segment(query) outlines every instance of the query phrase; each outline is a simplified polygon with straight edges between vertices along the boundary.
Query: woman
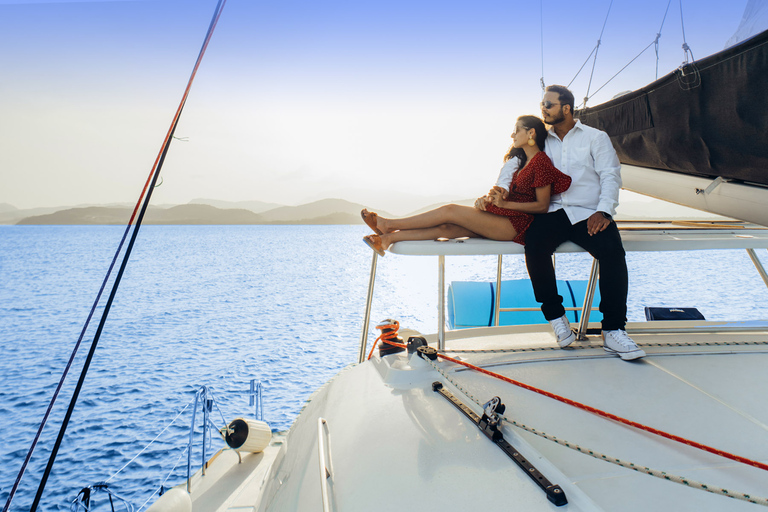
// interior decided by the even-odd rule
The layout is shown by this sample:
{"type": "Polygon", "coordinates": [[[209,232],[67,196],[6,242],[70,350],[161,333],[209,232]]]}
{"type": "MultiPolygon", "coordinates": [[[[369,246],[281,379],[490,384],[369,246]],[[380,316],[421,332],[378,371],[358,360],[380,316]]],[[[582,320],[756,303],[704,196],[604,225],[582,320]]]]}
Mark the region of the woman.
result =
{"type": "Polygon", "coordinates": [[[409,240],[434,240],[438,238],[478,237],[524,244],[525,231],[533,220],[532,214],[548,212],[551,194],[563,193],[570,185],[571,178],[557,170],[543,150],[547,132],[542,120],[535,116],[521,116],[517,121],[512,135],[513,144],[505,159],[505,163],[500,176],[508,175],[510,168],[515,169],[506,191],[496,185],[487,196],[478,199],[473,207],[449,204],[424,213],[399,219],[387,219],[365,209],[360,212],[366,224],[377,233],[364,237],[365,243],[382,256],[392,243],[409,240]]]}

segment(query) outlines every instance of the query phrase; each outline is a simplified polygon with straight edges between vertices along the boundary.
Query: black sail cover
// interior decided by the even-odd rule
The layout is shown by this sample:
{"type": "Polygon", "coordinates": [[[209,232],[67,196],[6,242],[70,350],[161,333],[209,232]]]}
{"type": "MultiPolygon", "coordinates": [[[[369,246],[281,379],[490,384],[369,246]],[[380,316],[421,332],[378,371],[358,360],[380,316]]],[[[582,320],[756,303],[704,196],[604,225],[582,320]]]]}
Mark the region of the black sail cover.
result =
{"type": "Polygon", "coordinates": [[[584,124],[598,128],[608,133],[622,163],[710,178],[720,177],[768,186],[768,30],[748,40],[704,59],[686,65],[643,88],[594,107],[577,111],[576,115],[584,124]]]}

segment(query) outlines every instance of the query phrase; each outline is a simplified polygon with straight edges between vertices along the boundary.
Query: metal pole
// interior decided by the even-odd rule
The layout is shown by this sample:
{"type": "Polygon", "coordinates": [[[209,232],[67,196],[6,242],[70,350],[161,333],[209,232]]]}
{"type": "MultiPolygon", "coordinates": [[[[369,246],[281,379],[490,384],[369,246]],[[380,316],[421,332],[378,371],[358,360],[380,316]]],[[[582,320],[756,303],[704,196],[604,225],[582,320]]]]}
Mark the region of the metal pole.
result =
{"type": "Polygon", "coordinates": [[[194,433],[196,412],[197,410],[198,401],[200,397],[201,390],[198,390],[195,395],[195,402],[192,414],[192,418],[188,445],[187,456],[187,484],[186,486],[188,494],[191,492],[191,460],[192,454],[194,433]]]}
{"type": "Polygon", "coordinates": [[[326,448],[326,436],[329,435],[327,421],[321,417],[318,420],[318,454],[320,474],[321,492],[323,512],[331,512],[330,499],[330,494],[328,486],[328,479],[332,477],[332,473],[325,461],[330,461],[330,455],[329,451],[330,447],[326,448]]]}
{"type": "Polygon", "coordinates": [[[208,392],[207,387],[203,387],[202,403],[203,409],[203,420],[202,443],[202,451],[201,472],[204,477],[206,473],[206,441],[208,429],[209,415],[209,403],[208,392]]]}
{"type": "Polygon", "coordinates": [[[758,271],[766,286],[768,286],[768,274],[762,264],[758,258],[756,253],[754,249],[748,247],[747,251],[753,263],[758,271]]]}
{"type": "Polygon", "coordinates": [[[365,361],[365,355],[367,348],[367,341],[369,326],[372,300],[376,274],[378,254],[373,250],[373,255],[370,274],[364,317],[364,323],[361,336],[360,349],[358,359],[358,363],[361,363],[365,361]]]}
{"type": "Polygon", "coordinates": [[[595,286],[596,288],[599,267],[599,263],[597,259],[593,259],[589,282],[588,283],[583,305],[582,308],[582,314],[577,334],[577,340],[584,341],[587,339],[586,334],[587,329],[594,296],[595,286]]]}
{"type": "Polygon", "coordinates": [[[438,267],[438,291],[439,295],[438,302],[439,315],[438,322],[438,350],[445,350],[445,255],[439,255],[438,267]]]}
{"type": "Polygon", "coordinates": [[[495,327],[500,325],[500,292],[502,273],[502,261],[503,255],[498,255],[497,271],[496,288],[494,310],[494,315],[495,319],[494,323],[495,327]]]}

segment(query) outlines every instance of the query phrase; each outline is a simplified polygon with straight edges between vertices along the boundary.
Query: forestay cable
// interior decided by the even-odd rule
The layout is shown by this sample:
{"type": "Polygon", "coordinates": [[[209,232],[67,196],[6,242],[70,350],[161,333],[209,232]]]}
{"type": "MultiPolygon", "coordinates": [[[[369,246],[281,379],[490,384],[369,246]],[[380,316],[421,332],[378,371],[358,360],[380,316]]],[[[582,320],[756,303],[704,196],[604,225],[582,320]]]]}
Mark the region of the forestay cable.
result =
{"type": "Polygon", "coordinates": [[[118,248],[76,345],[39,428],[2,512],[8,511],[41,433],[53,407],[92,317],[97,306],[135,218],[136,220],[133,231],[100,321],[64,419],[31,508],[32,512],[37,509],[45,486],[76,403],[110,309],[126,266],[151,197],[151,193],[156,184],[182,111],[193,81],[225,4],[227,0],[219,0],[217,5],[201,49],[185,90],[170,127],[129,221],[118,248]]]}

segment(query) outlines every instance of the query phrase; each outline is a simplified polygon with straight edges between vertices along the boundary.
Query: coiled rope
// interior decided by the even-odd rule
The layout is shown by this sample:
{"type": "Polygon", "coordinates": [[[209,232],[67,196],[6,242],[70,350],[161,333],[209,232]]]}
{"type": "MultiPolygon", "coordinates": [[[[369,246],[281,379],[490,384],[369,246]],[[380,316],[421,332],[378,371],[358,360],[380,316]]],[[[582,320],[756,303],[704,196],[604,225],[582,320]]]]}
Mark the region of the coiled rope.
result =
{"type": "Polygon", "coordinates": [[[48,407],[7,499],[3,512],[8,512],[16,492],[39,440],[40,436],[71,367],[76,354],[105,289],[128,234],[133,226],[133,231],[105,306],[78,381],[41,480],[30,511],[34,512],[37,508],[65,433],[94,354],[102,331],[136,239],[154,188],[168,152],[169,147],[194,79],[221,13],[226,0],[219,0],[211,21],[203,44],[183,95],[167,134],[141,193],[95,301],[48,407]]]}
{"type": "Polygon", "coordinates": [[[382,334],[378,336],[374,342],[367,359],[370,360],[377,345],[380,340],[390,345],[402,348],[406,348],[406,345],[396,342],[398,336],[399,322],[396,320],[389,319],[375,326],[376,329],[382,330],[382,334]]]}

